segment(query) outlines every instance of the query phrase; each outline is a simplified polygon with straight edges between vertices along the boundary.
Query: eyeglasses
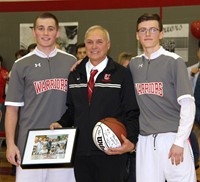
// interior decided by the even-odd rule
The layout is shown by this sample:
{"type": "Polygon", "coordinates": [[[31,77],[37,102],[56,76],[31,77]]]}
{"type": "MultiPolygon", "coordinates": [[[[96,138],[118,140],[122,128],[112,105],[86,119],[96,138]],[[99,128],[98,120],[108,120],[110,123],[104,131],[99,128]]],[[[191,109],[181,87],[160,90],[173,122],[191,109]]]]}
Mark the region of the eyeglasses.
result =
{"type": "Polygon", "coordinates": [[[159,29],[155,27],[152,27],[148,29],[146,28],[142,28],[138,29],[138,32],[141,34],[146,34],[147,32],[150,33],[154,34],[158,32],[159,30],[159,29]]]}

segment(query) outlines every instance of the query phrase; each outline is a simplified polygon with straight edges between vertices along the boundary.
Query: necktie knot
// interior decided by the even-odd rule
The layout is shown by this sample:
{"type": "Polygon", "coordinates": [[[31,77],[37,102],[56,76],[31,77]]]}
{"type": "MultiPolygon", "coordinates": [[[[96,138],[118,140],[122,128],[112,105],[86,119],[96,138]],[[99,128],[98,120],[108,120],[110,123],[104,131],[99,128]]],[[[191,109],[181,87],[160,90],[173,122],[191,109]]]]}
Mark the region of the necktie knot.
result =
{"type": "Polygon", "coordinates": [[[90,78],[93,77],[94,79],[94,77],[98,71],[96,68],[95,70],[91,70],[90,74],[90,78]]]}
{"type": "Polygon", "coordinates": [[[98,70],[94,69],[96,70],[91,70],[90,74],[90,78],[88,84],[88,100],[90,104],[92,96],[94,85],[94,76],[97,74],[98,70]]]}

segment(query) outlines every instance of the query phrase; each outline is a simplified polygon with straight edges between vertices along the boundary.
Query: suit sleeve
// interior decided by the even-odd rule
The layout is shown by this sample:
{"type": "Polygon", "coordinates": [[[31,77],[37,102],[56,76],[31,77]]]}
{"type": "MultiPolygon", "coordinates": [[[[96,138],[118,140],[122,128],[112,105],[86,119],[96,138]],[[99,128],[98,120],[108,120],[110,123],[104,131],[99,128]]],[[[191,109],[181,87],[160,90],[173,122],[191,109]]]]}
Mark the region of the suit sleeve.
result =
{"type": "Polygon", "coordinates": [[[125,117],[127,132],[127,136],[129,140],[135,144],[136,144],[138,140],[139,128],[139,115],[140,113],[138,104],[136,99],[134,86],[131,74],[129,70],[127,68],[126,70],[125,77],[123,82],[122,97],[122,106],[125,113],[125,117]]]}

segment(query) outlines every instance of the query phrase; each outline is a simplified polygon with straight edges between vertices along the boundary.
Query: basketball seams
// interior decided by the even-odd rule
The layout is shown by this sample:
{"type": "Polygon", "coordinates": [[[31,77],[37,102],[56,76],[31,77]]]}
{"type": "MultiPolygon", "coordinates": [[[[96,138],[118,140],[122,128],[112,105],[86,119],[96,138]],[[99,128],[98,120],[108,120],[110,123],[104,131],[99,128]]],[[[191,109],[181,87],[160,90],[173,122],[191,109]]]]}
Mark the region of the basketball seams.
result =
{"type": "MultiPolygon", "coordinates": [[[[102,136],[104,141],[106,145],[106,148],[110,148],[109,147],[104,136],[104,133],[102,136]]],[[[100,124],[99,126],[101,129],[103,134],[103,129],[101,125],[103,124],[100,124]]]]}
{"type": "MultiPolygon", "coordinates": [[[[98,122],[93,131],[93,138],[95,138],[96,139],[98,135],[98,134],[97,130],[98,132],[100,127],[101,130],[101,133],[103,134],[103,129],[101,125],[104,124],[102,122],[98,122]]],[[[96,140],[94,142],[97,147],[101,150],[104,151],[100,146],[96,140]]],[[[108,148],[107,142],[105,142],[105,138],[104,135],[102,135],[101,136],[103,138],[104,142],[102,142],[106,144],[107,145],[103,147],[107,148],[106,147],[108,148]]]]}
{"type": "MultiPolygon", "coordinates": [[[[118,139],[119,139],[122,144],[123,142],[123,140],[121,138],[121,134],[125,135],[125,136],[127,135],[126,130],[126,128],[123,123],[122,123],[115,118],[105,118],[100,121],[100,122],[104,123],[107,127],[111,128],[108,123],[114,124],[114,125],[111,125],[113,126],[114,126],[114,127],[115,127],[116,131],[113,131],[116,135],[118,139]],[[121,127],[122,131],[125,131],[120,133],[117,129],[119,129],[115,126],[116,125],[121,127]]],[[[112,128],[111,130],[113,130],[112,128]]]]}
{"type": "MultiPolygon", "coordinates": [[[[112,130],[112,133],[116,136],[120,143],[122,143],[122,142],[119,137],[117,132],[116,134],[112,129],[112,128],[109,127],[109,126],[102,122],[102,124],[104,124],[111,132],[112,130]]],[[[104,140],[107,146],[107,148],[110,148],[110,146],[108,145],[104,136],[104,131],[103,134],[104,140]]],[[[103,132],[103,129],[102,130],[103,132]]]]}
{"type": "Polygon", "coordinates": [[[97,122],[93,130],[93,139],[95,144],[100,150],[104,151],[108,148],[117,147],[121,146],[122,142],[118,136],[119,136],[119,133],[114,132],[113,129],[108,126],[104,123],[100,121],[98,122],[97,122]],[[112,143],[112,139],[113,141],[115,143],[112,143]],[[113,134],[114,138],[112,136],[113,134]],[[110,139],[108,138],[111,137],[110,139]]]}
{"type": "Polygon", "coordinates": [[[105,122],[105,121],[116,124],[121,127],[125,130],[126,130],[126,126],[125,128],[124,124],[117,120],[117,123],[115,119],[114,121],[112,120],[107,121],[109,120],[107,119],[113,119],[111,118],[104,118],[102,122],[102,120],[100,121],[107,125],[105,122]]]}
{"type": "MultiPolygon", "coordinates": [[[[113,121],[110,121],[106,120],[108,118],[103,119],[106,121],[101,122],[104,124],[109,128],[111,129],[109,130],[113,130],[112,131],[116,136],[121,143],[122,143],[122,142],[119,136],[117,135],[121,135],[121,134],[115,131],[115,133],[112,128],[110,128],[110,126],[104,122],[108,122],[111,123],[116,124],[121,127],[121,125],[113,121]]],[[[122,126],[122,128],[123,128],[123,127],[122,126]]]]}

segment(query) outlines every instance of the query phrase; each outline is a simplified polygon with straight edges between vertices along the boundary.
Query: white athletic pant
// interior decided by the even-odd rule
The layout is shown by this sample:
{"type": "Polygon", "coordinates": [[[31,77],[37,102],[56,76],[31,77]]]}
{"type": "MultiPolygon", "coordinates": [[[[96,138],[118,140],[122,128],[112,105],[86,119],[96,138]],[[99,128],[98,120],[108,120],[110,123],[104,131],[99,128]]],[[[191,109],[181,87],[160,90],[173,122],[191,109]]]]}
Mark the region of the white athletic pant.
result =
{"type": "Polygon", "coordinates": [[[163,134],[153,135],[143,136],[139,135],[139,139],[137,144],[136,157],[136,174],[137,182],[165,182],[166,179],[169,182],[196,182],[196,175],[193,155],[191,147],[189,141],[186,142],[184,146],[184,159],[182,163],[178,165],[172,165],[171,161],[168,157],[170,149],[175,139],[176,133],[161,133],[163,134]]]}
{"type": "Polygon", "coordinates": [[[44,169],[22,169],[21,167],[17,167],[16,172],[16,182],[75,182],[74,172],[73,168],[64,168],[44,169]]]}

